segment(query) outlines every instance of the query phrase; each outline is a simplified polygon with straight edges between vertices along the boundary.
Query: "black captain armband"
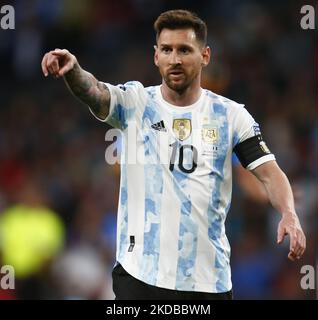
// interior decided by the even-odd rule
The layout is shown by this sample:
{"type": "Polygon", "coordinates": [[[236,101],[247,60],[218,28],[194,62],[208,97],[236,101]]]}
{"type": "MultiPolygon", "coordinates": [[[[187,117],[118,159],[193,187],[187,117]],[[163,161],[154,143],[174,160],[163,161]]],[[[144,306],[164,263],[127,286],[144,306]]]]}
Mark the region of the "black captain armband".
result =
{"type": "Polygon", "coordinates": [[[237,156],[241,163],[244,168],[245,168],[250,164],[256,160],[264,156],[271,154],[271,153],[266,144],[263,140],[261,135],[260,134],[249,138],[238,144],[237,144],[233,150],[237,156]]]}

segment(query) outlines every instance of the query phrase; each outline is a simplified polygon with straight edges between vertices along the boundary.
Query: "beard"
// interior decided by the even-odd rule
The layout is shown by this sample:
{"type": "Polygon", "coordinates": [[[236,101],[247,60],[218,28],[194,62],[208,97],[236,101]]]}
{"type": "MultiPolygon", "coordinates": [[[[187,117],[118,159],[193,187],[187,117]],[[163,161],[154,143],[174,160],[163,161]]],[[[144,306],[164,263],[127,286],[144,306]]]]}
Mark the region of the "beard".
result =
{"type": "Polygon", "coordinates": [[[176,71],[182,72],[181,73],[176,79],[171,73],[172,70],[167,70],[169,71],[165,72],[161,69],[160,72],[166,84],[170,89],[179,93],[181,93],[185,91],[192,83],[197,76],[199,74],[192,72],[187,74],[184,70],[176,68],[176,71]]]}
{"type": "Polygon", "coordinates": [[[184,92],[190,85],[192,81],[187,77],[184,74],[184,79],[182,79],[178,81],[173,80],[169,75],[164,76],[164,80],[169,88],[180,93],[180,92],[184,92]]]}

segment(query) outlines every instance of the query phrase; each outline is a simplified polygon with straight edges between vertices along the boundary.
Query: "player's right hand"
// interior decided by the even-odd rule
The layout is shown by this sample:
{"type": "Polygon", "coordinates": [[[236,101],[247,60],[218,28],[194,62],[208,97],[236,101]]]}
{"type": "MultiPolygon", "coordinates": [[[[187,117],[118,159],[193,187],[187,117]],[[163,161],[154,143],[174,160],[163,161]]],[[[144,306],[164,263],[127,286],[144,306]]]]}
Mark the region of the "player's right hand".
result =
{"type": "Polygon", "coordinates": [[[53,51],[51,51],[45,54],[42,60],[41,67],[42,65],[42,70],[45,77],[46,77],[50,74],[57,78],[64,76],[64,75],[72,69],[77,62],[77,61],[76,57],[67,50],[65,49],[56,49],[53,51]]]}

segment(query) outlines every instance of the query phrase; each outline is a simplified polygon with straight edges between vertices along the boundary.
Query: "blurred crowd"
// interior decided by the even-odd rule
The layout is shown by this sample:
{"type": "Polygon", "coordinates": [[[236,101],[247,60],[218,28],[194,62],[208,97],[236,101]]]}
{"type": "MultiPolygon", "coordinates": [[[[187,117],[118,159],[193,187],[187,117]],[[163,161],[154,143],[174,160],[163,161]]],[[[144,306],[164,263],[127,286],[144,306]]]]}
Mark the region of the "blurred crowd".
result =
{"type": "MultiPolygon", "coordinates": [[[[104,155],[107,145],[105,134],[109,127],[95,119],[84,105],[77,101],[66,88],[62,80],[45,79],[41,73],[40,63],[44,52],[57,48],[66,48],[76,55],[82,67],[95,75],[98,79],[115,84],[137,79],[146,86],[160,83],[160,78],[152,61],[155,38],[152,26],[154,20],[164,9],[183,8],[195,11],[207,22],[209,33],[208,41],[212,51],[212,61],[203,74],[203,86],[243,104],[259,123],[268,146],[276,156],[278,163],[288,176],[297,196],[296,207],[307,237],[307,250],[302,260],[292,263],[287,258],[289,242],[276,246],[276,230],[280,215],[269,205],[257,202],[241,189],[234,175],[233,199],[227,222],[227,231],[232,248],[232,259],[234,298],[242,299],[316,299],[315,290],[302,290],[300,286],[300,266],[308,264],[316,267],[318,252],[318,109],[316,104],[318,92],[318,51],[317,30],[303,30],[300,26],[300,7],[311,1],[238,1],[234,0],[212,1],[123,0],[117,1],[103,0],[21,0],[12,2],[16,15],[16,30],[0,30],[1,91],[0,118],[0,265],[18,263],[22,271],[16,273],[16,286],[14,290],[0,290],[0,298],[23,299],[112,299],[111,270],[115,260],[116,218],[119,184],[119,167],[106,164],[104,155]]],[[[0,6],[11,2],[0,0],[0,6]]]]}

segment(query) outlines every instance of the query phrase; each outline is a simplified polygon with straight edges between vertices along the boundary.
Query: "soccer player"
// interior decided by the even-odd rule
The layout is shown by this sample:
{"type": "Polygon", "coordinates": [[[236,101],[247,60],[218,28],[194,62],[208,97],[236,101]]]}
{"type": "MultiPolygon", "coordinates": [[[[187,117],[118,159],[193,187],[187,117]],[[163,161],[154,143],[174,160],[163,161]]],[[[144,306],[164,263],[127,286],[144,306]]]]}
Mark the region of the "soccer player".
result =
{"type": "Polygon", "coordinates": [[[258,124],[242,105],[202,88],[200,84],[202,68],[209,64],[211,50],[207,45],[207,26],[196,14],[183,10],[173,10],[162,13],[155,22],[156,40],[154,61],[162,77],[162,85],[147,87],[136,81],[116,86],[99,81],[91,74],[81,68],[75,56],[66,50],[57,49],[43,55],[42,66],[44,76],[51,74],[57,78],[63,77],[74,95],[87,105],[97,118],[121,130],[123,137],[120,198],[118,208],[117,243],[116,264],[113,271],[113,287],[117,299],[231,299],[232,293],[230,262],[230,249],[224,225],[231,199],[231,163],[233,149],[244,167],[251,171],[264,185],[271,203],[282,215],[278,227],[277,242],[281,243],[287,233],[290,238],[290,250],[287,257],[292,260],[299,259],[305,251],[305,237],[295,210],[292,191],[286,175],[282,172],[262,138],[258,124]],[[135,164],[130,159],[137,148],[142,157],[135,157],[135,164]],[[162,159],[162,155],[166,156],[169,160],[162,159]],[[136,137],[131,139],[132,131],[136,137]],[[137,144],[133,149],[132,142],[137,144]]]}

